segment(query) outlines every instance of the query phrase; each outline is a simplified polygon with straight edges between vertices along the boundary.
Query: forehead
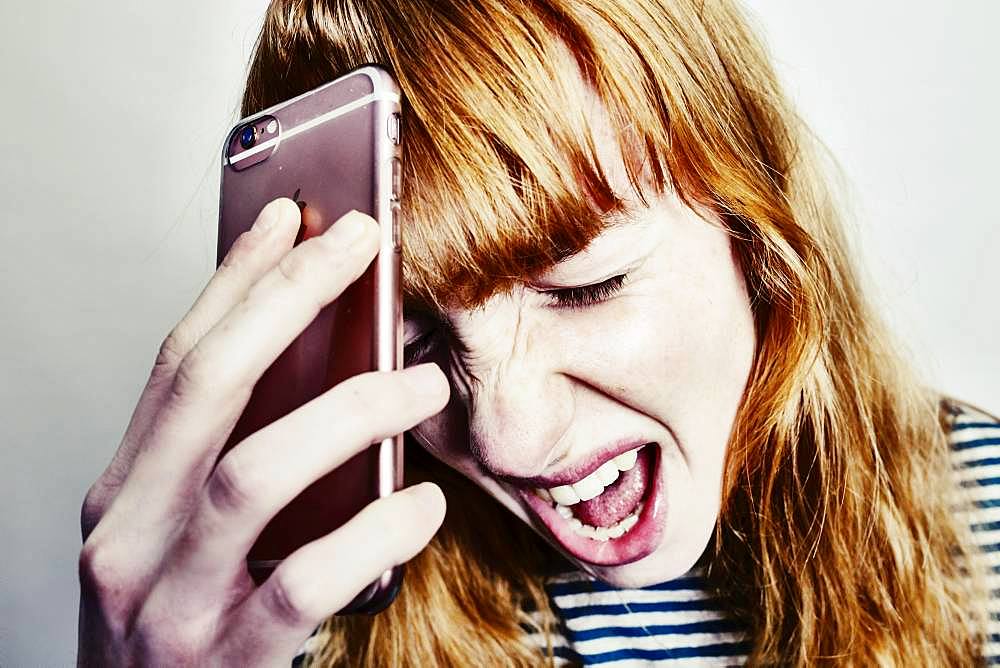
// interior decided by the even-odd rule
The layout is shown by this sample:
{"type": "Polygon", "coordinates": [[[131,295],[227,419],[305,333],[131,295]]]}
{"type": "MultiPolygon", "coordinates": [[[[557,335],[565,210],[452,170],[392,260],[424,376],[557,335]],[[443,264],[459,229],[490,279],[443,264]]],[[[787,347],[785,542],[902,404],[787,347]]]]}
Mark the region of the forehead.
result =
{"type": "Polygon", "coordinates": [[[657,189],[651,169],[640,139],[634,127],[635,120],[619,112],[612,118],[612,111],[598,93],[594,84],[586,79],[573,53],[561,42],[557,57],[553,59],[558,65],[559,83],[563,88],[566,99],[571,102],[574,110],[581,118],[578,137],[583,144],[592,144],[595,166],[599,168],[614,194],[625,208],[619,211],[617,203],[610,208],[594,201],[595,206],[607,214],[608,222],[614,222],[617,213],[624,213],[643,195],[639,190],[657,189]],[[630,169],[637,178],[637,183],[633,183],[629,174],[630,169]]]}

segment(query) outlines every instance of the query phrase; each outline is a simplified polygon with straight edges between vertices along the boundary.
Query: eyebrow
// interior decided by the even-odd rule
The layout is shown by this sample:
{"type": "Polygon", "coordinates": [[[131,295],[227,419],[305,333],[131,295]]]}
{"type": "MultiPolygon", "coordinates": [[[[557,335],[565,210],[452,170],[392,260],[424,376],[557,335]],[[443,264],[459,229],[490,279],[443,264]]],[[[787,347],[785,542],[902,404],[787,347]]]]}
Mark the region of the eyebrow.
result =
{"type": "MultiPolygon", "coordinates": [[[[629,202],[619,198],[613,206],[599,215],[602,225],[600,234],[607,230],[638,222],[637,213],[637,208],[629,202]]],[[[555,265],[573,258],[583,252],[593,240],[592,238],[585,247],[575,250],[560,250],[555,256],[555,265]]]]}

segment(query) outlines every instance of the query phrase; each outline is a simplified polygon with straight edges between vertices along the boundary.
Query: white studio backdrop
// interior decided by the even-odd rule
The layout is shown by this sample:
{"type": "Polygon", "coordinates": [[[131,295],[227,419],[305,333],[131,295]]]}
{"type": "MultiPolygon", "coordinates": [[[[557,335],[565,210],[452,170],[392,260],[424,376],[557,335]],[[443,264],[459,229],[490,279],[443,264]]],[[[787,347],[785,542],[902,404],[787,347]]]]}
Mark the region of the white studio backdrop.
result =
{"type": "MultiPolygon", "coordinates": [[[[0,667],[68,666],[74,664],[78,597],[79,506],[84,493],[115,450],[161,340],[192,302],[214,269],[219,153],[222,135],[236,118],[241,80],[266,2],[90,2],[65,0],[57,3],[8,3],[0,9],[0,81],[5,98],[0,117],[0,270],[2,311],[0,381],[0,667]]],[[[930,384],[989,410],[1000,411],[1000,354],[994,346],[1000,326],[1000,217],[993,202],[1000,142],[994,122],[1000,115],[996,73],[1000,47],[990,30],[1000,23],[1000,2],[969,0],[953,3],[849,0],[835,3],[752,0],[748,4],[771,46],[783,77],[799,108],[845,167],[851,187],[855,230],[877,298],[930,384]]]]}

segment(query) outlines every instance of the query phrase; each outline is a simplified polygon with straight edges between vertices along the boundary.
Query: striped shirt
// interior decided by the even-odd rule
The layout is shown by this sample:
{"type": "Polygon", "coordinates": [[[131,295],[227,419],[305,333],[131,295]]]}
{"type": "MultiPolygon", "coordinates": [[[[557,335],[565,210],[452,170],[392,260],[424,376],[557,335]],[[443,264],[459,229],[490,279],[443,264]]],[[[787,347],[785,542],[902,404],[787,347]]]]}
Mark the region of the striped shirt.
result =
{"type": "MultiPolygon", "coordinates": [[[[702,567],[698,566],[679,578],[667,582],[638,589],[614,588],[579,570],[550,577],[545,586],[561,627],[553,641],[557,665],[598,665],[610,668],[633,668],[652,664],[682,668],[697,666],[728,666],[745,664],[749,644],[745,628],[728,617],[720,601],[708,591],[702,567]]],[[[989,664],[1000,664],[1000,421],[965,404],[948,401],[944,403],[950,427],[948,437],[958,488],[971,494],[974,509],[969,520],[987,572],[987,585],[990,590],[988,640],[983,652],[989,664]]],[[[546,641],[537,633],[531,638],[543,648],[546,641]]]]}

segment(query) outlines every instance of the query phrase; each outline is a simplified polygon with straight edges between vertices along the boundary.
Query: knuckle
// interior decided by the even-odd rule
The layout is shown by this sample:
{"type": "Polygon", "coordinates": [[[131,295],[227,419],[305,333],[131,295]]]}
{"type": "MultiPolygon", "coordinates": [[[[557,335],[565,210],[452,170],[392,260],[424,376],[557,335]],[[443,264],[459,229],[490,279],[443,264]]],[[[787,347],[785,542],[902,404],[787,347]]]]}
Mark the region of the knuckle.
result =
{"type": "Polygon", "coordinates": [[[211,505],[220,511],[238,513],[253,506],[255,491],[267,482],[267,476],[259,472],[259,468],[244,461],[245,457],[239,457],[234,450],[221,460],[210,477],[206,489],[206,493],[211,505]]]}
{"type": "Polygon", "coordinates": [[[217,369],[213,369],[211,364],[199,347],[195,345],[183,358],[177,366],[173,386],[173,393],[180,396],[199,395],[212,385],[213,381],[218,381],[220,377],[217,369]]]}
{"type": "Polygon", "coordinates": [[[146,653],[156,657],[158,665],[183,666],[192,666],[205,665],[204,638],[205,633],[195,625],[178,617],[175,611],[160,611],[157,605],[147,605],[140,611],[130,634],[143,646],[146,653]]]}
{"type": "Polygon", "coordinates": [[[80,517],[81,529],[84,539],[90,535],[103,515],[106,507],[105,493],[104,489],[99,480],[92,485],[88,490],[83,500],[80,517]]]}
{"type": "Polygon", "coordinates": [[[89,589],[99,588],[108,574],[113,573],[113,569],[108,568],[103,548],[99,548],[92,539],[84,542],[79,555],[78,562],[79,576],[82,585],[89,589]]]}
{"type": "Polygon", "coordinates": [[[310,239],[297,247],[291,252],[282,257],[276,267],[278,277],[285,283],[285,290],[317,312],[329,301],[328,297],[325,293],[323,278],[329,270],[327,262],[323,262],[318,256],[316,246],[312,244],[316,239],[310,239]]]}
{"type": "Polygon", "coordinates": [[[315,277],[315,268],[317,264],[313,247],[306,242],[281,258],[277,266],[279,274],[284,280],[295,286],[304,286],[310,284],[310,279],[315,277]]]}
{"type": "Polygon", "coordinates": [[[346,257],[351,246],[340,243],[336,240],[336,235],[332,236],[328,234],[321,234],[311,239],[317,252],[322,253],[327,259],[331,256],[342,258],[346,257]]]}
{"type": "Polygon", "coordinates": [[[240,265],[244,257],[253,252],[259,247],[260,237],[251,230],[247,230],[240,234],[233,243],[228,251],[219,267],[219,271],[236,267],[240,265]]]}
{"type": "Polygon", "coordinates": [[[82,591],[92,598],[96,598],[106,610],[120,609],[128,591],[128,583],[126,575],[126,565],[112,549],[102,541],[92,537],[83,543],[78,560],[78,572],[82,591]]]}
{"type": "Polygon", "coordinates": [[[195,343],[193,335],[189,332],[185,322],[181,321],[165,338],[159,348],[154,364],[154,370],[161,369],[174,370],[180,365],[185,356],[195,343]]]}
{"type": "Polygon", "coordinates": [[[269,579],[264,589],[263,604],[270,614],[280,622],[290,627],[299,627],[308,626],[323,616],[323,612],[315,610],[316,604],[310,592],[315,589],[307,584],[301,584],[286,571],[278,570],[269,579]]]}
{"type": "MultiPolygon", "coordinates": [[[[193,600],[186,592],[178,591],[175,584],[168,579],[160,579],[153,584],[143,598],[141,609],[136,611],[133,627],[134,635],[145,643],[156,647],[156,655],[171,658],[171,665],[177,665],[176,660],[182,658],[195,658],[199,653],[199,649],[205,646],[205,638],[212,634],[210,620],[216,617],[217,610],[200,607],[199,611],[203,616],[192,615],[189,611],[194,609],[193,600]]],[[[197,665],[192,663],[184,663],[181,665],[197,665]]]]}
{"type": "Polygon", "coordinates": [[[208,352],[204,344],[200,340],[186,353],[177,366],[172,378],[171,397],[182,402],[195,398],[206,398],[206,394],[215,397],[231,396],[235,394],[248,393],[259,378],[247,369],[239,366],[240,360],[228,359],[224,351],[218,349],[219,345],[212,346],[212,352],[208,352]]]}

